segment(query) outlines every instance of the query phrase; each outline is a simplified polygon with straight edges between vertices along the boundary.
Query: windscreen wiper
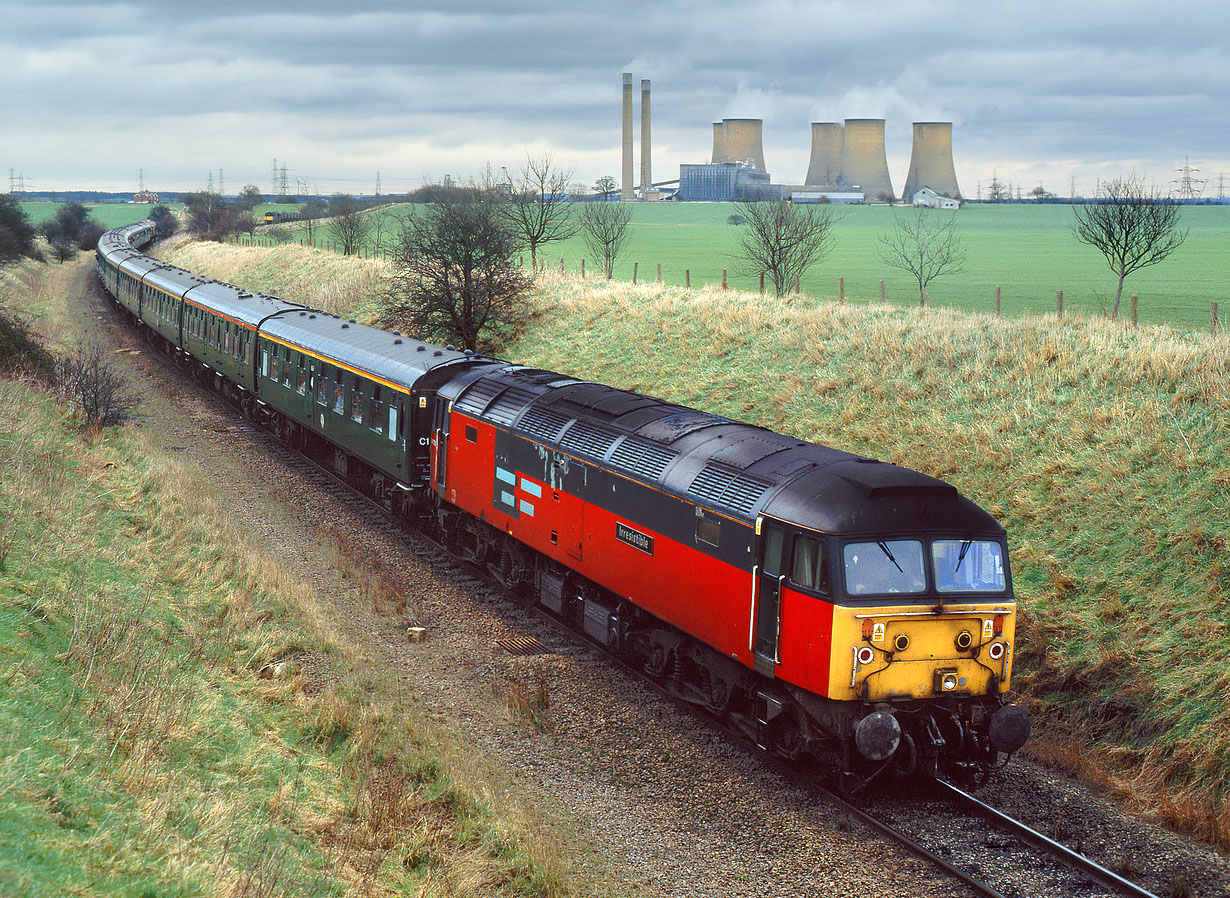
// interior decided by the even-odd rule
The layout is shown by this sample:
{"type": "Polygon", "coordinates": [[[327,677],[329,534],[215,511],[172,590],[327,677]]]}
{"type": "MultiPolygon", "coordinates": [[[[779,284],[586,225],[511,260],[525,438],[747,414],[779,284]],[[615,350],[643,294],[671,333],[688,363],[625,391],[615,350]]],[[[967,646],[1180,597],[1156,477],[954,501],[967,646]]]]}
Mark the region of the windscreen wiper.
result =
{"type": "Polygon", "coordinates": [[[904,571],[900,564],[896,560],[884,541],[877,541],[877,546],[881,549],[888,559],[892,562],[899,572],[904,573],[904,571]]]}
{"type": "Polygon", "coordinates": [[[958,572],[962,562],[972,544],[972,540],[964,540],[962,543],[956,565],[954,569],[954,574],[958,572]]]}

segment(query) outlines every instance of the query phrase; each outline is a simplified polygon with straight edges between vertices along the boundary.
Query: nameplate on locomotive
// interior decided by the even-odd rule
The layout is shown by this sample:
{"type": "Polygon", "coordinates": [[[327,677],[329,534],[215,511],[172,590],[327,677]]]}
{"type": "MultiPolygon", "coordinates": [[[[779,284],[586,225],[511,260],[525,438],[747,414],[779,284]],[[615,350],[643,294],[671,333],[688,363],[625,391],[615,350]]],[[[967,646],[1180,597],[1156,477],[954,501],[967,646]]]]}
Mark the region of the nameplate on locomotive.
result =
{"type": "Polygon", "coordinates": [[[616,538],[648,554],[653,555],[653,537],[632,528],[620,522],[616,522],[616,538]]]}

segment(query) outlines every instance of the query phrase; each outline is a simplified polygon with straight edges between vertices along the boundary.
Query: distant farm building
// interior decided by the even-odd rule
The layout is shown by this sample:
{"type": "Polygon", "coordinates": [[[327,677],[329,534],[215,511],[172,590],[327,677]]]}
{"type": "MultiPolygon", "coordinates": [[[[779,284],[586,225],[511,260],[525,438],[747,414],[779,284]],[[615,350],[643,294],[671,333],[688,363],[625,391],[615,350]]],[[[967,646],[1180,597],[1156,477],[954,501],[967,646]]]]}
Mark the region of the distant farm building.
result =
{"type": "Polygon", "coordinates": [[[916,207],[922,207],[944,209],[960,209],[960,201],[940,194],[928,187],[924,187],[914,193],[911,202],[916,207]]]}
{"type": "Polygon", "coordinates": [[[134,194],[133,203],[142,203],[155,204],[160,203],[159,194],[151,191],[142,191],[134,194]]]}
{"type": "Polygon", "coordinates": [[[790,198],[792,203],[799,204],[809,204],[826,203],[843,205],[850,204],[862,204],[865,200],[865,195],[860,189],[842,191],[832,190],[808,191],[797,191],[792,193],[790,198]]]}

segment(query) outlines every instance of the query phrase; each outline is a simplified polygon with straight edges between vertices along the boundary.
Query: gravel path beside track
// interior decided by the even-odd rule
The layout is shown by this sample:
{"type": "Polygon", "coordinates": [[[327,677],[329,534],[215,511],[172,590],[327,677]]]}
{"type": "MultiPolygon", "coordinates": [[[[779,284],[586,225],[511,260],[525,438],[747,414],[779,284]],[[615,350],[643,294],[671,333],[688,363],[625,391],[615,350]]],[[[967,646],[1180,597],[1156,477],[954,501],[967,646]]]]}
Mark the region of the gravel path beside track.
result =
{"type": "MultiPolygon", "coordinates": [[[[272,436],[252,430],[238,413],[173,370],[107,306],[90,268],[79,263],[69,301],[84,321],[97,324],[113,348],[139,350],[117,354],[134,386],[146,395],[141,426],[156,432],[167,449],[184,455],[215,483],[223,507],[266,551],[315,584],[323,600],[333,603],[338,625],[381,657],[404,685],[406,706],[438,715],[509,770],[509,779],[563,817],[638,894],[681,896],[947,896],[967,894],[962,887],[863,828],[827,802],[788,784],[757,760],[602,658],[597,651],[530,614],[492,586],[454,575],[414,550],[415,538],[371,525],[351,502],[314,480],[272,436]],[[372,558],[389,571],[406,604],[406,611],[376,610],[361,585],[372,558]],[[551,650],[543,655],[513,656],[496,644],[512,635],[537,639],[551,650]],[[509,693],[546,696],[547,707],[534,715],[510,711],[509,693]],[[319,563],[322,538],[354,561],[351,573],[319,563]],[[404,634],[411,617],[428,628],[428,640],[411,645],[404,634]]],[[[1090,848],[1103,841],[1112,863],[1130,853],[1133,863],[1149,870],[1157,857],[1158,883],[1187,868],[1188,897],[1229,895],[1230,870],[1216,854],[1124,817],[1086,791],[1022,764],[985,798],[1045,831],[1061,806],[1066,827],[1090,848]]]]}

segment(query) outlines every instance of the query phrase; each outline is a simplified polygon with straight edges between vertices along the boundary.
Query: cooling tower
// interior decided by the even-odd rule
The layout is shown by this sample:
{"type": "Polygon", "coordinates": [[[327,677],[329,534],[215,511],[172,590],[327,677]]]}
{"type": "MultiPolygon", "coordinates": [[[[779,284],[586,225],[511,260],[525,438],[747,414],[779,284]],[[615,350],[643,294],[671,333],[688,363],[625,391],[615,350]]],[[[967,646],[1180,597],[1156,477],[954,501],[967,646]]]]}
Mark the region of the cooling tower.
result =
{"type": "Polygon", "coordinates": [[[633,73],[622,73],[622,160],[621,201],[630,201],[634,199],[633,136],[633,73]]]}
{"type": "Polygon", "coordinates": [[[725,161],[724,127],[724,123],[716,121],[713,125],[713,145],[711,163],[719,163],[725,161]]]}
{"type": "Polygon", "coordinates": [[[763,119],[724,119],[722,123],[723,137],[722,144],[723,154],[720,162],[746,162],[762,172],[766,171],[763,153],[763,119]]]}
{"type": "Polygon", "coordinates": [[[847,185],[859,185],[868,201],[873,201],[883,195],[895,198],[887,165],[884,137],[886,122],[882,119],[845,119],[840,181],[847,185]]]}
{"type": "Polygon", "coordinates": [[[811,153],[805,183],[810,186],[832,186],[838,183],[843,145],[843,129],[840,124],[831,122],[811,123],[812,134],[811,153]]]}
{"type": "Polygon", "coordinates": [[[915,122],[913,126],[913,142],[911,160],[903,196],[908,201],[921,187],[929,187],[938,193],[959,199],[961,196],[956,178],[952,152],[952,122],[915,122]]]}
{"type": "Polygon", "coordinates": [[[641,193],[642,199],[648,199],[652,190],[651,167],[651,135],[650,112],[650,79],[642,79],[641,84],[641,193]]]}

